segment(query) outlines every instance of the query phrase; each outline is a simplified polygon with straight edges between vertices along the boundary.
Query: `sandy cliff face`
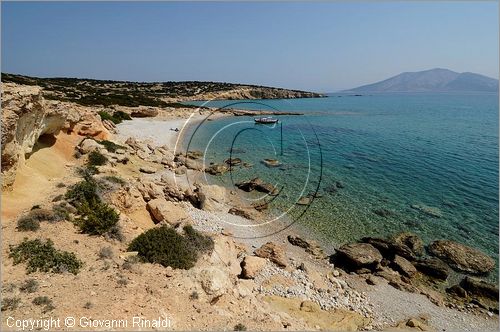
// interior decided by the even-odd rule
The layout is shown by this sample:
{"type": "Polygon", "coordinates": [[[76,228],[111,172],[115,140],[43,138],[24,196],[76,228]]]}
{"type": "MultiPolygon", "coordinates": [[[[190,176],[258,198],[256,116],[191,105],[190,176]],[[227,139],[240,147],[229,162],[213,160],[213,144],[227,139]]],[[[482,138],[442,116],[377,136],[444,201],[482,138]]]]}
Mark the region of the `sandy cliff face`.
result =
{"type": "Polygon", "coordinates": [[[87,110],[83,110],[78,107],[72,107],[72,104],[44,100],[41,93],[42,89],[37,86],[30,86],[7,83],[2,83],[2,120],[1,155],[2,189],[9,189],[14,182],[17,168],[30,154],[39,138],[43,135],[55,135],[60,131],[75,132],[82,135],[89,135],[93,136],[105,134],[106,130],[102,125],[99,117],[87,110]]]}

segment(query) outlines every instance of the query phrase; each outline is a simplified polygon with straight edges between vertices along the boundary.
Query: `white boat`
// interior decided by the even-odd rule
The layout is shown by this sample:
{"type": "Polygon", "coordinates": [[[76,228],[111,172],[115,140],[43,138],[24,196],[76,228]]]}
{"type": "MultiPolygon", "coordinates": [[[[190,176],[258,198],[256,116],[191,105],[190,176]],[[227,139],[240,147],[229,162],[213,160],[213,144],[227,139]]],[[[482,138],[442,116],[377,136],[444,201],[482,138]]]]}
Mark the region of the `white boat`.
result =
{"type": "Polygon", "coordinates": [[[269,124],[273,123],[277,123],[278,121],[278,119],[270,117],[263,117],[259,118],[256,118],[253,120],[257,123],[269,124]]]}

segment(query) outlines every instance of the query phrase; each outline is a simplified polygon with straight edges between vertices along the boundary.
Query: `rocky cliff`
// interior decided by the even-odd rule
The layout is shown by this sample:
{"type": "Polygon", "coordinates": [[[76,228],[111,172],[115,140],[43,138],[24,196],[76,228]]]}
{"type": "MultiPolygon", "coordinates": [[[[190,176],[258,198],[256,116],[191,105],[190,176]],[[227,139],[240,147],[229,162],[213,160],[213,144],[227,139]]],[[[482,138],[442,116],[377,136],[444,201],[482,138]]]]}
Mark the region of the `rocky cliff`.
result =
{"type": "Polygon", "coordinates": [[[55,101],[46,101],[42,95],[42,89],[37,86],[20,85],[11,83],[2,83],[2,120],[1,155],[2,189],[8,189],[14,182],[17,168],[30,154],[39,138],[43,135],[56,135],[62,130],[69,133],[74,133],[84,136],[91,136],[106,135],[107,131],[102,124],[100,118],[91,110],[71,104],[55,101]]]}

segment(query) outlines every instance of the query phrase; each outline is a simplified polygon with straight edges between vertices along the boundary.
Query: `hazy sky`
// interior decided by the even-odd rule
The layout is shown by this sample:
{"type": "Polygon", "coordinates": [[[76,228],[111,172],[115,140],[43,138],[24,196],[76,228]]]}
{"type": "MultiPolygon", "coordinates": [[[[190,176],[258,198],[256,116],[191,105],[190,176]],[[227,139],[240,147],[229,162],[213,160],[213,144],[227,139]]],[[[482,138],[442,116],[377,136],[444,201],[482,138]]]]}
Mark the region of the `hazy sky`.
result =
{"type": "Polygon", "coordinates": [[[498,78],[499,66],[498,2],[451,2],[323,3],[157,3],[57,3],[7,3],[2,0],[2,71],[44,77],[62,76],[141,81],[195,80],[222,81],[266,85],[328,92],[374,82],[405,71],[415,71],[441,67],[461,72],[470,71],[498,78]]]}

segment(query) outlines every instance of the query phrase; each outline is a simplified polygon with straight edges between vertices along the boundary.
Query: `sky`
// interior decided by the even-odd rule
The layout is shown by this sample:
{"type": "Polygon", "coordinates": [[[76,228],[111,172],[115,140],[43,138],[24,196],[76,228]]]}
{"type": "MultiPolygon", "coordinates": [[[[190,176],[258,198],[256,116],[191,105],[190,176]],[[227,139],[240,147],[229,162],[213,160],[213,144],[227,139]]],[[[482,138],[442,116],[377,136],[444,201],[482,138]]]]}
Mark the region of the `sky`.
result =
{"type": "Polygon", "coordinates": [[[498,2],[377,2],[373,3],[319,2],[313,3],[291,2],[287,3],[201,2],[184,3],[168,2],[72,2],[1,2],[1,72],[43,77],[71,77],[139,81],[182,81],[186,80],[215,81],[264,85],[324,92],[338,91],[381,80],[406,71],[417,71],[440,67],[460,72],[468,71],[498,78],[499,68],[499,41],[498,2]]]}

